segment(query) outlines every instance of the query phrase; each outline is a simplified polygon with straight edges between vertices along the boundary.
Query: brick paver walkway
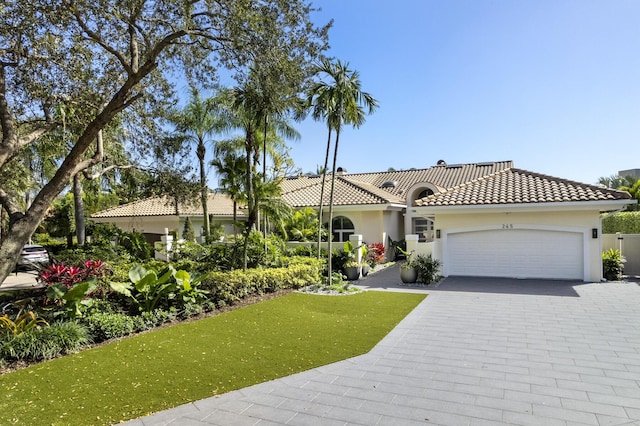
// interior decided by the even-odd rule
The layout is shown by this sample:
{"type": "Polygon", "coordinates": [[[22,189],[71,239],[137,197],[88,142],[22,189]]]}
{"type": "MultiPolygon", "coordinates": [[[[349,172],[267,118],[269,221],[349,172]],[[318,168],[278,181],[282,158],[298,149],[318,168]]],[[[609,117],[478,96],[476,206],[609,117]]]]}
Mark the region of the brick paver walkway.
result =
{"type": "MultiPolygon", "coordinates": [[[[413,287],[408,290],[429,292],[429,296],[368,354],[291,376],[188,404],[127,423],[131,425],[349,425],[422,425],[429,424],[452,425],[640,425],[640,287],[634,283],[593,284],[495,279],[449,278],[434,289],[413,287]]],[[[361,281],[363,285],[391,290],[400,288],[395,269],[361,281]]]]}

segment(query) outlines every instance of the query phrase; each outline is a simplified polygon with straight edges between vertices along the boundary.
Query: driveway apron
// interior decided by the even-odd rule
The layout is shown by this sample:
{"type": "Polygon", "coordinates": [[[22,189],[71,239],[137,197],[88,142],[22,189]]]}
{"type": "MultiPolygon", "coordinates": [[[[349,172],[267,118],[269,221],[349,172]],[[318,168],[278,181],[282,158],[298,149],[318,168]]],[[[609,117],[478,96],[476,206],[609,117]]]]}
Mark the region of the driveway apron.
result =
{"type": "Polygon", "coordinates": [[[396,269],[364,280],[359,283],[371,289],[429,292],[428,297],[370,352],[361,356],[229,393],[188,404],[129,422],[130,425],[349,425],[495,425],[640,425],[640,287],[634,283],[583,284],[574,282],[447,277],[437,288],[399,286],[396,269]]]}

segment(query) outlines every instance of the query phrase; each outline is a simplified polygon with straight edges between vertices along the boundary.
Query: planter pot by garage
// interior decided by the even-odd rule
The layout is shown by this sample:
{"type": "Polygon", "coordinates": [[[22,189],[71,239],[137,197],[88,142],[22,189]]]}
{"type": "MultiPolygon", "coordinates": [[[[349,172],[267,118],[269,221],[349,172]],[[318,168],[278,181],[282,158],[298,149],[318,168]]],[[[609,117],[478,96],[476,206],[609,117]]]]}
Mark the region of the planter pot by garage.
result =
{"type": "Polygon", "coordinates": [[[363,277],[368,275],[368,274],[370,270],[370,265],[368,264],[364,264],[363,263],[361,272],[363,277]]]}
{"type": "Polygon", "coordinates": [[[400,270],[400,276],[403,283],[415,283],[417,280],[418,274],[416,269],[414,268],[407,268],[401,267],[400,270]]]}
{"type": "Polygon", "coordinates": [[[358,280],[360,277],[361,267],[357,267],[353,266],[355,267],[346,267],[345,266],[344,271],[345,276],[346,274],[347,280],[353,281],[351,280],[358,280]]]}

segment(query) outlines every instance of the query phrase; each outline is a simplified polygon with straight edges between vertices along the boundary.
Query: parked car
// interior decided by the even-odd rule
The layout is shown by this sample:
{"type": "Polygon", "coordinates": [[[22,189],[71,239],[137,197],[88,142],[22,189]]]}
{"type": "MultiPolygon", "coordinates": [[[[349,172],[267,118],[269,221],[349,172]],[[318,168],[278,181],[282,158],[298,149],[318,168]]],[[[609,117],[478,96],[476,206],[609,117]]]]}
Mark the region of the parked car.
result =
{"type": "Polygon", "coordinates": [[[34,244],[28,244],[24,246],[20,256],[17,263],[17,269],[34,269],[41,265],[49,265],[50,259],[48,251],[42,246],[34,244]]]}

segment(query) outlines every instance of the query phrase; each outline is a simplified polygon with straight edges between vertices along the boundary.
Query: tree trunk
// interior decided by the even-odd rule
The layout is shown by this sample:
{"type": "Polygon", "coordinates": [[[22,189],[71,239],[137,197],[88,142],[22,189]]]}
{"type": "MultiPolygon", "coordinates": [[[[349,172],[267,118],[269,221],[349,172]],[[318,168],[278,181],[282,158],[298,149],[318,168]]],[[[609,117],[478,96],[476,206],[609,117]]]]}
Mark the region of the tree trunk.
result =
{"type": "Polygon", "coordinates": [[[325,189],[326,173],[328,165],[328,161],[330,152],[331,130],[331,127],[329,127],[328,137],[326,149],[325,159],[322,174],[321,191],[319,208],[318,215],[318,222],[319,220],[318,229],[317,256],[319,260],[321,256],[321,233],[322,227],[323,203],[324,191],[325,189]]]}
{"type": "Polygon", "coordinates": [[[208,190],[206,181],[205,166],[205,156],[206,150],[203,139],[199,139],[199,144],[197,150],[197,155],[199,160],[200,170],[201,201],[203,214],[204,226],[204,236],[205,242],[209,242],[209,236],[210,226],[208,212],[208,190]]]}
{"type": "Polygon", "coordinates": [[[333,236],[332,231],[333,205],[334,193],[336,170],[337,157],[339,140],[340,130],[339,127],[336,131],[336,136],[333,160],[332,171],[332,177],[330,191],[329,209],[328,228],[328,285],[331,286],[332,284],[332,236],[333,236]]]}
{"type": "MultiPolygon", "coordinates": [[[[154,69],[154,63],[148,63],[145,70],[128,79],[115,94],[107,105],[84,130],[54,175],[35,197],[25,215],[18,215],[18,211],[9,211],[10,218],[17,217],[10,227],[7,237],[0,244],[0,283],[4,281],[14,268],[23,246],[29,239],[47,213],[49,207],[75,174],[82,169],[83,155],[97,136],[99,131],[107,125],[120,111],[124,109],[132,102],[131,93],[140,80],[154,69]]],[[[3,156],[11,153],[0,153],[0,167],[7,160],[3,156]]]]}
{"type": "Polygon", "coordinates": [[[85,243],[86,228],[83,199],[83,190],[80,172],[73,177],[73,188],[74,206],[75,226],[77,242],[78,246],[83,246],[85,243]]]}
{"type": "Polygon", "coordinates": [[[253,150],[254,146],[253,137],[253,132],[251,128],[249,128],[246,133],[245,147],[246,153],[246,176],[245,176],[247,188],[247,198],[248,216],[244,234],[245,237],[243,249],[243,270],[247,270],[248,256],[248,244],[249,236],[255,224],[256,216],[253,189],[253,178],[252,174],[253,166],[253,150]]]}

